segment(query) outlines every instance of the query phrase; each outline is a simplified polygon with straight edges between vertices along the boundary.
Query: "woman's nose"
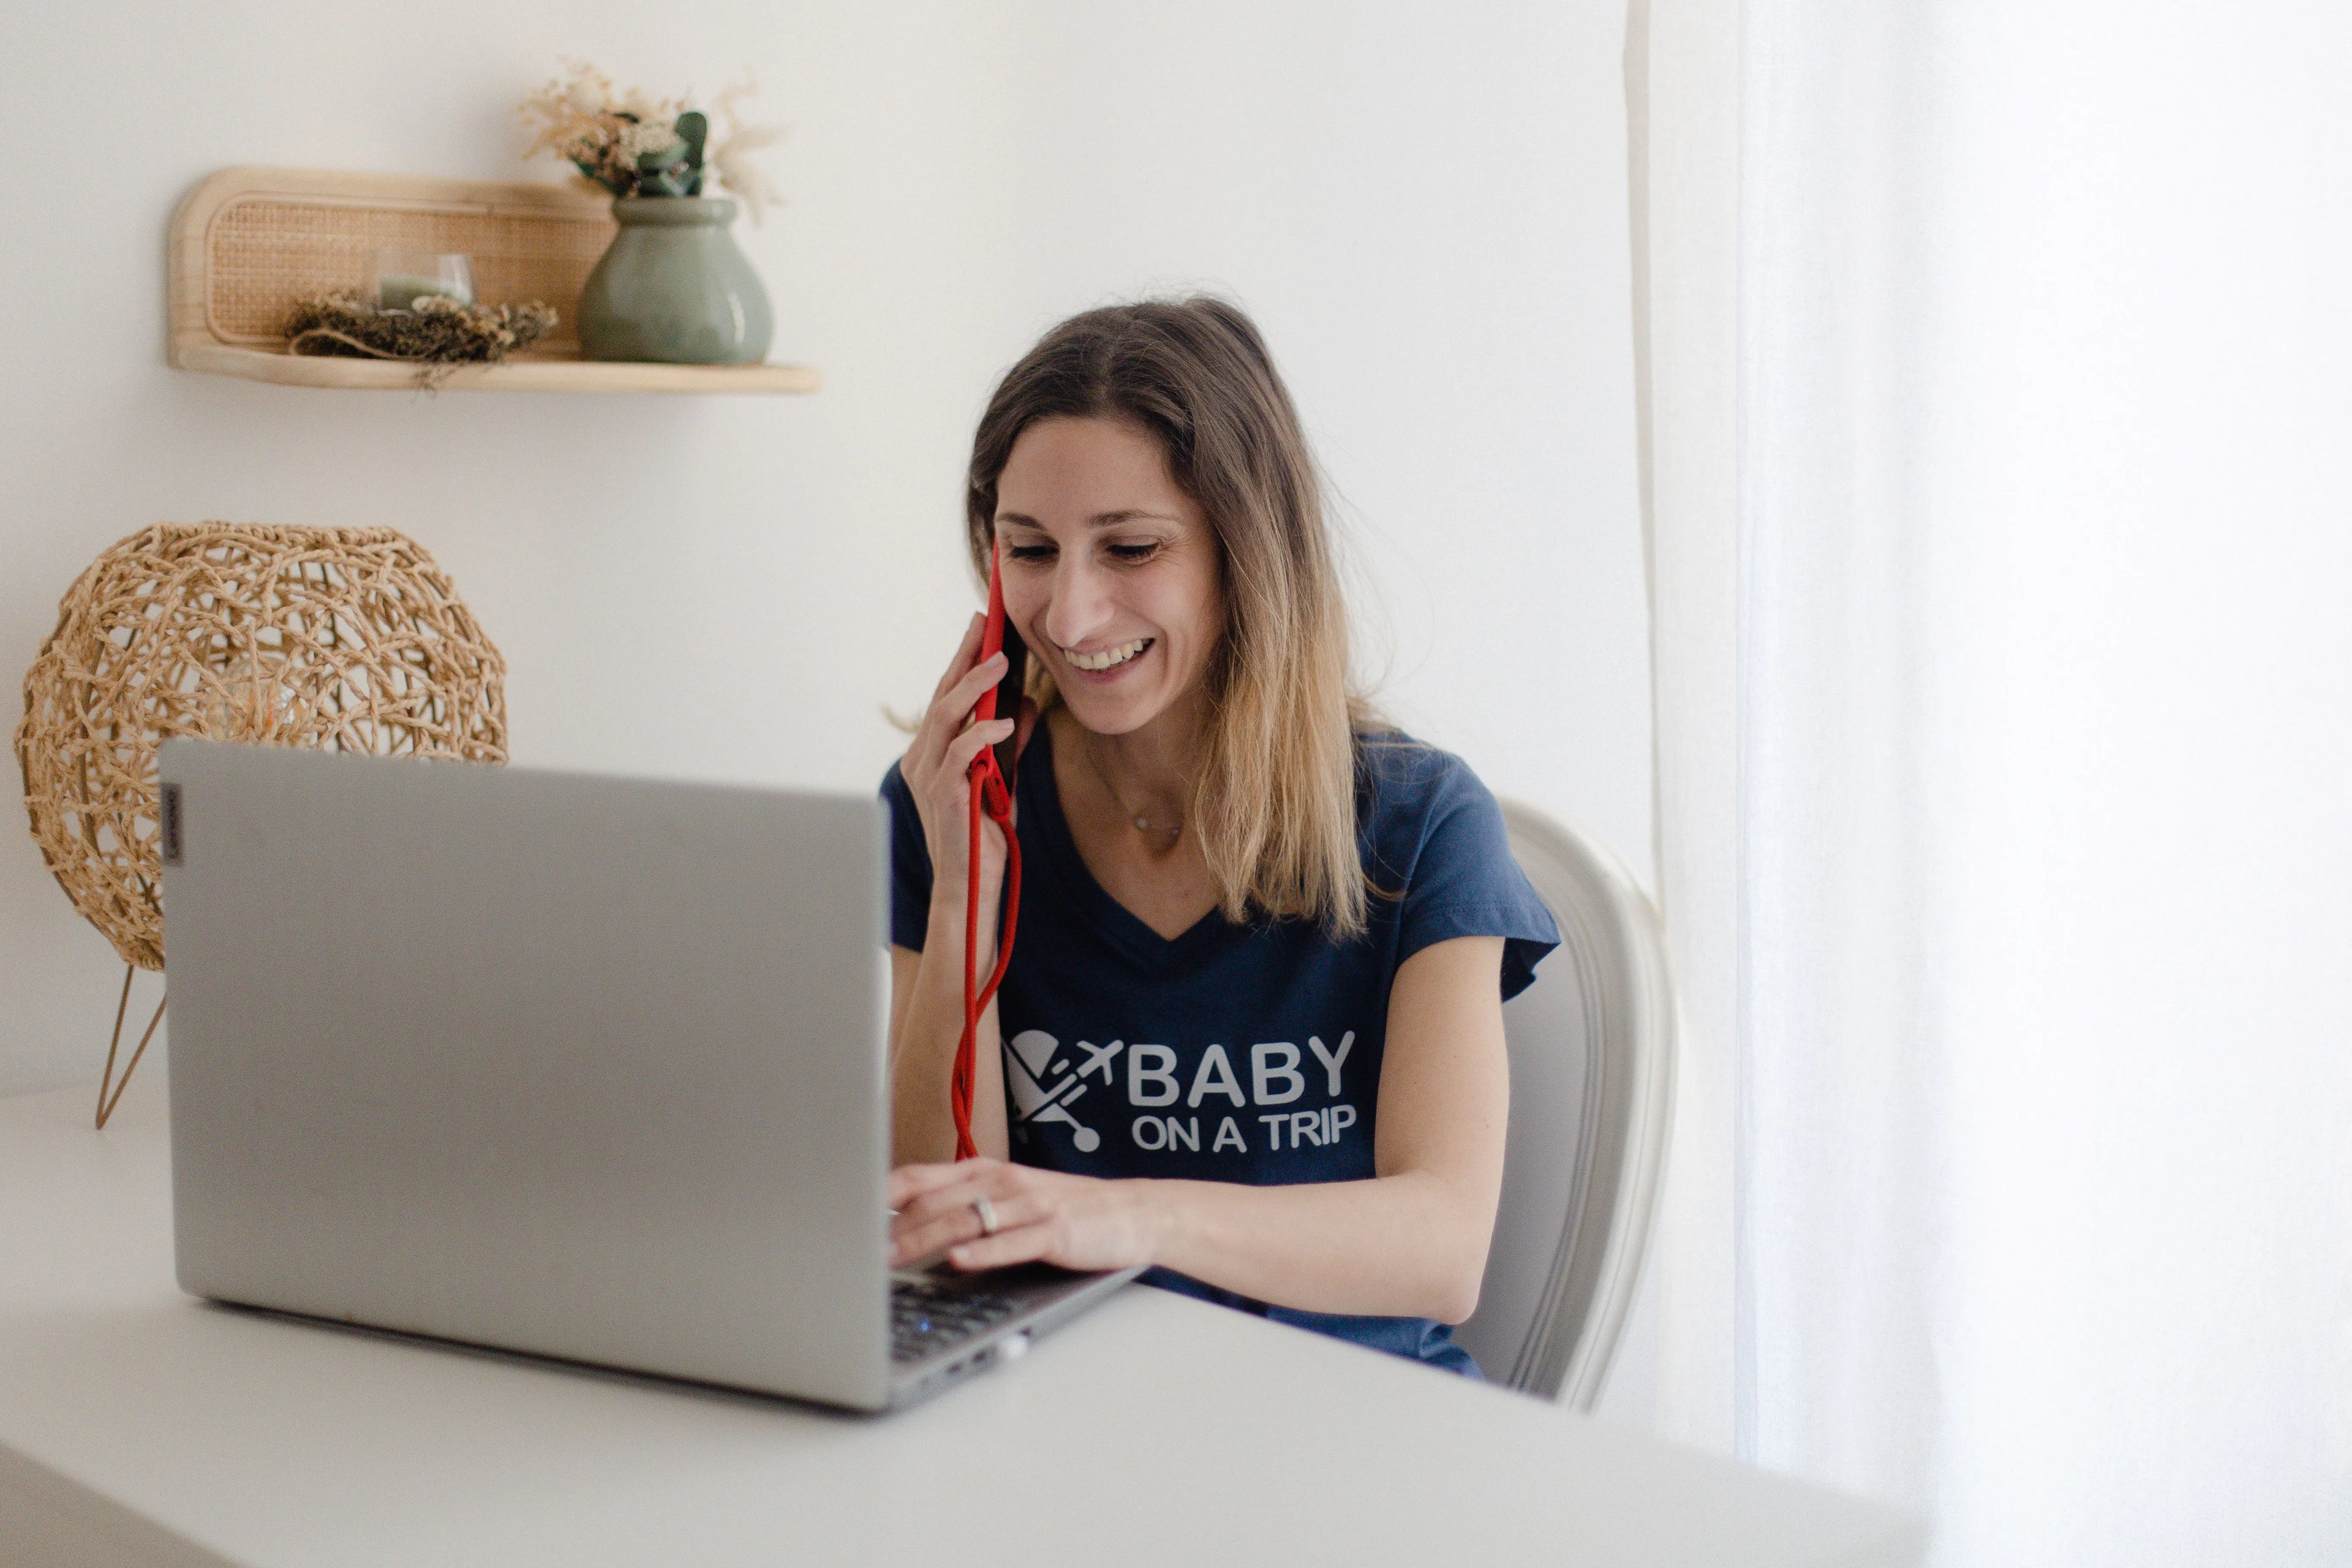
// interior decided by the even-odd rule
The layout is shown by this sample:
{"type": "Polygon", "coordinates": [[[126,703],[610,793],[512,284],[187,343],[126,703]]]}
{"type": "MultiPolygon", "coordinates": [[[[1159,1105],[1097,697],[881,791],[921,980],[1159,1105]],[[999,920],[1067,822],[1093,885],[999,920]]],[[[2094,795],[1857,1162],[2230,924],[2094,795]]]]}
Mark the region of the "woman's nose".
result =
{"type": "Polygon", "coordinates": [[[1115,611],[1103,574],[1083,561],[1066,561],[1058,563],[1050,584],[1051,598],[1042,623],[1046,634],[1062,647],[1082,647],[1088,637],[1108,626],[1115,611]]]}

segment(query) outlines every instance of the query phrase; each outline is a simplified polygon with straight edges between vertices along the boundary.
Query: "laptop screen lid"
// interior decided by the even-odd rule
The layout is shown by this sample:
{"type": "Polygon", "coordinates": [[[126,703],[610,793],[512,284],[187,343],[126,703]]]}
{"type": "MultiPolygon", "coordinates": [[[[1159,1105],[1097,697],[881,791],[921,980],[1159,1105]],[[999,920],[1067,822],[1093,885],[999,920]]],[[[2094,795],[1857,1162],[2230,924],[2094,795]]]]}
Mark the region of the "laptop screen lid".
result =
{"type": "Polygon", "coordinates": [[[162,751],[176,1257],[182,1288],[199,1295],[408,1331],[873,1408],[888,1398],[883,806],[873,797],[756,790],[173,740],[162,751]]]}

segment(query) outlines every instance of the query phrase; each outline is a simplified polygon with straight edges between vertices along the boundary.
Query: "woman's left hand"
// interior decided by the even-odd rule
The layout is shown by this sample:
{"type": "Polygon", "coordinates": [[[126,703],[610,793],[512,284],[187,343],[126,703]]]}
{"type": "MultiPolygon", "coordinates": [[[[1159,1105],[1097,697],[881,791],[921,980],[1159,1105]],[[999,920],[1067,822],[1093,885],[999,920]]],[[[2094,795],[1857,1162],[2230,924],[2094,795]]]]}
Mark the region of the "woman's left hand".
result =
{"type": "Polygon", "coordinates": [[[950,1163],[905,1165],[891,1172],[889,1183],[893,1267],[907,1267],[944,1250],[953,1267],[971,1271],[1038,1260],[1081,1271],[1105,1270],[1152,1263],[1152,1226],[1139,1183],[1077,1176],[983,1157],[950,1163]],[[985,1234],[976,1200],[987,1198],[995,1224],[994,1235],[985,1234]]]}

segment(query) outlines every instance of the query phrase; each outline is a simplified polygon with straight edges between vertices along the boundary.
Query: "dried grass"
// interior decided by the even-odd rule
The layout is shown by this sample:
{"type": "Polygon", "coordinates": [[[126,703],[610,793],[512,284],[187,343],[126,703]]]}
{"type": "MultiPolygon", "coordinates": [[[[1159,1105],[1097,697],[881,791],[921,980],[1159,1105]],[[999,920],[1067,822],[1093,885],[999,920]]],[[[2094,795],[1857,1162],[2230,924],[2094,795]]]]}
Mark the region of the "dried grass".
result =
{"type": "Polygon", "coordinates": [[[538,340],[556,326],[557,311],[541,302],[496,305],[465,304],[439,296],[424,296],[411,310],[386,310],[352,294],[309,295],[299,299],[287,324],[288,352],[293,354],[417,361],[420,385],[435,385],[461,363],[495,363],[538,340]]]}

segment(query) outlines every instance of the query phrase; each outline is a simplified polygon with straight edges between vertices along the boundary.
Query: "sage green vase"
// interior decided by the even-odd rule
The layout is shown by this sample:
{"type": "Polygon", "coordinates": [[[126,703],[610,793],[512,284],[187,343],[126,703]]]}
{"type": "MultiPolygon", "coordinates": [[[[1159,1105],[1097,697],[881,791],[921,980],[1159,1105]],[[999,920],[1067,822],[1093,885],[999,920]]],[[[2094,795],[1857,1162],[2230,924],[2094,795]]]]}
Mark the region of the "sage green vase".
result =
{"type": "Polygon", "coordinates": [[[759,278],[729,231],[738,203],[719,197],[624,196],[611,204],[620,230],[586,280],[580,301],[579,333],[583,357],[590,360],[726,364],[760,363],[767,353],[772,331],[772,308],[759,278]]]}

